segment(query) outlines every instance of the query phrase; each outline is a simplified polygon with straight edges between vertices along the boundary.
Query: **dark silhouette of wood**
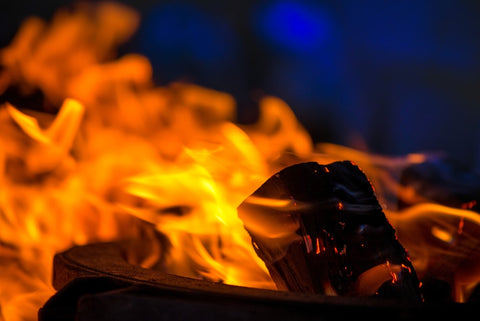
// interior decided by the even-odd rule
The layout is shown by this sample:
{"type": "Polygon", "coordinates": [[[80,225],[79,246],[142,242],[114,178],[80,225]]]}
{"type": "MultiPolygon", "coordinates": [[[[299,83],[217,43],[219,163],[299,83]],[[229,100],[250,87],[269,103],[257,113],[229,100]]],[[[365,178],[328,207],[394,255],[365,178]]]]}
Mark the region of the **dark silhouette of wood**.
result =
{"type": "Polygon", "coordinates": [[[325,165],[313,162],[294,165],[281,171],[270,178],[238,207],[238,212],[252,238],[252,242],[259,257],[263,259],[271,275],[279,289],[301,292],[353,296],[375,296],[418,301],[422,300],[417,276],[405,250],[396,238],[395,231],[386,218],[376,198],[371,184],[363,172],[351,162],[343,161],[325,165]]]}

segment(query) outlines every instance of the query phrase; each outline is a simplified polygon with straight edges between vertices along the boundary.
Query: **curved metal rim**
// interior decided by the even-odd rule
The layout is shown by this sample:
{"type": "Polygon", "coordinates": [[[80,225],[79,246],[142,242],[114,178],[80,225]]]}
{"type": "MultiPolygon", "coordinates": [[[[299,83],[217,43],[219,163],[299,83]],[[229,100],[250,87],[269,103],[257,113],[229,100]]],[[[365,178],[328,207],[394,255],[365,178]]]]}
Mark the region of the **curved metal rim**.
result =
{"type": "Polygon", "coordinates": [[[80,277],[92,277],[105,276],[135,284],[146,284],[172,293],[209,296],[260,302],[282,304],[288,303],[297,304],[307,304],[350,307],[358,306],[379,309],[383,308],[405,310],[412,309],[416,311],[442,310],[448,307],[463,309],[466,304],[451,303],[443,304],[422,304],[368,297],[339,297],[270,290],[229,285],[194,279],[166,273],[156,270],[144,268],[130,264],[125,259],[122,251],[123,247],[122,242],[113,242],[109,243],[97,243],[80,246],[76,246],[56,255],[54,259],[53,285],[58,290],[74,279],[80,277]]]}

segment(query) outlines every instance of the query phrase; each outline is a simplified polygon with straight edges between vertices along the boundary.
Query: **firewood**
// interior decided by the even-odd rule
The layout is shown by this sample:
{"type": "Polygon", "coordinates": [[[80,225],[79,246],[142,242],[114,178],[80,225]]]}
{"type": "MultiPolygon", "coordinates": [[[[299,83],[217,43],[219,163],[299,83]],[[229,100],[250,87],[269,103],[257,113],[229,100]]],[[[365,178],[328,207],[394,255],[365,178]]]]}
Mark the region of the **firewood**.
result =
{"type": "Polygon", "coordinates": [[[282,290],[333,295],[356,296],[374,296],[422,301],[418,278],[406,251],[396,238],[395,231],[386,218],[376,198],[372,185],[363,172],[351,162],[344,161],[323,165],[313,162],[297,164],[286,168],[270,178],[238,207],[238,213],[251,237],[256,253],[265,263],[278,288],[282,290]]]}

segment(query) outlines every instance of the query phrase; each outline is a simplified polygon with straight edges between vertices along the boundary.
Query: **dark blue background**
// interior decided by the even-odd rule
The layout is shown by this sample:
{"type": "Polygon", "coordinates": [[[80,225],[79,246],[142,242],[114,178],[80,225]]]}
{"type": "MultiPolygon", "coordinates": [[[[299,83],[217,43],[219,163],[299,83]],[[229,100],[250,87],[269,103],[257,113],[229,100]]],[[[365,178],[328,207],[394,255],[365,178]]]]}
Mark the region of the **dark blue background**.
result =
{"type": "MultiPolygon", "coordinates": [[[[264,94],[276,95],[287,101],[316,140],[334,142],[385,154],[400,154],[422,151],[444,151],[464,162],[480,168],[480,104],[480,2],[473,0],[445,1],[441,0],[421,1],[348,0],[316,1],[301,0],[237,1],[206,0],[202,1],[126,1],[142,13],[142,24],[137,34],[123,50],[139,52],[148,56],[154,66],[155,80],[160,86],[175,80],[186,80],[231,93],[238,101],[240,122],[255,121],[257,98],[264,94]]],[[[47,1],[19,0],[0,4],[0,35],[3,47],[8,42],[24,17],[34,14],[48,18],[64,1],[47,1]]]]}

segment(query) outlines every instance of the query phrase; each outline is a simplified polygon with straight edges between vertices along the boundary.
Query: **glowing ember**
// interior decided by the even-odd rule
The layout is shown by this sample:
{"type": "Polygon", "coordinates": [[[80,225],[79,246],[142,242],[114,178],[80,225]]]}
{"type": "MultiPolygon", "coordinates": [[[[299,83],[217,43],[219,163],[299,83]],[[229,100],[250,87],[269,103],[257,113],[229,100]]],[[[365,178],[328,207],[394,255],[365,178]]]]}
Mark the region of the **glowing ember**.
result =
{"type": "MultiPolygon", "coordinates": [[[[74,11],[59,11],[49,24],[37,18],[27,19],[9,47],[0,51],[0,94],[13,87],[26,96],[40,89],[48,106],[61,106],[54,114],[20,109],[8,103],[0,107],[0,262],[2,269],[0,276],[0,320],[36,320],[37,310],[54,292],[51,283],[52,255],[76,244],[136,237],[139,233],[139,222],[148,221],[167,236],[172,246],[163,268],[169,273],[252,287],[275,288],[263,263],[256,255],[249,237],[237,215],[236,207],[270,176],[287,165],[308,160],[324,163],[336,160],[351,159],[363,168],[371,180],[392,224],[403,232],[405,246],[410,250],[418,276],[428,275],[431,265],[428,253],[443,250],[450,263],[459,250],[453,244],[447,249],[430,244],[430,250],[417,249],[408,231],[420,220],[428,221],[428,233],[444,245],[461,237],[472,238],[480,219],[470,206],[460,209],[425,203],[400,210],[395,206],[397,198],[417,200],[420,196],[397,183],[400,171],[409,164],[424,162],[426,156],[417,154],[399,158],[376,156],[329,144],[313,145],[309,136],[283,101],[273,97],[265,97],[260,103],[260,118],[256,125],[240,126],[235,124],[235,103],[230,95],[188,84],[173,84],[167,87],[154,87],[151,77],[152,69],[146,57],[132,54],[114,60],[116,47],[133,33],[140,19],[136,13],[118,4],[103,3],[94,5],[81,4],[74,11]]],[[[475,269],[466,270],[451,282],[458,300],[462,301],[480,277],[475,269]]],[[[257,198],[251,201],[272,206],[295,206],[288,200],[273,200],[257,198]]],[[[317,239],[316,251],[323,251],[317,239]]],[[[154,258],[142,265],[152,266],[154,258]]],[[[477,257],[469,251],[472,262],[477,257]]]]}

